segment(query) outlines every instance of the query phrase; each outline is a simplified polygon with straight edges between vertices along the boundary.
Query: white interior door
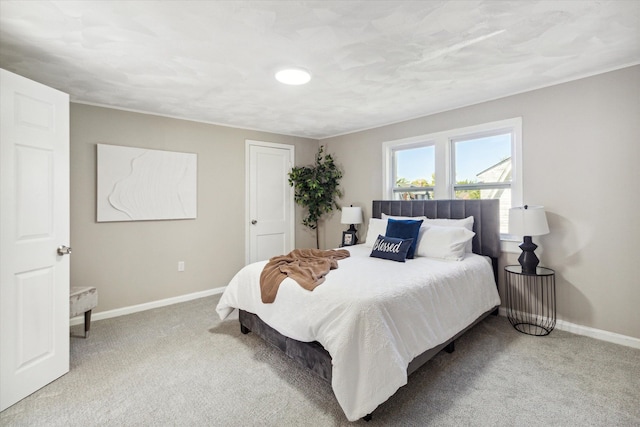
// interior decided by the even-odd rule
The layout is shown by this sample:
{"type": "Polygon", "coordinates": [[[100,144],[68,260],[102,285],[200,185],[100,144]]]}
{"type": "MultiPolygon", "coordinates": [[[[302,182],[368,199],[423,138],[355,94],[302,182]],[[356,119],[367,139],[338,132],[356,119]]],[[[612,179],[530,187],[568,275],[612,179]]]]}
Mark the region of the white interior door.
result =
{"type": "Polygon", "coordinates": [[[69,256],[57,255],[58,246],[69,244],[69,104],[68,95],[4,70],[0,70],[0,277],[0,409],[1,411],[69,371],[69,285],[70,265],[69,256]]]}
{"type": "Polygon", "coordinates": [[[288,182],[288,174],[293,166],[294,158],[294,147],[289,145],[277,144],[254,141],[246,141],[247,163],[247,193],[248,197],[246,221],[247,251],[247,263],[268,259],[274,256],[289,253],[294,247],[294,208],[293,191],[288,182]]]}

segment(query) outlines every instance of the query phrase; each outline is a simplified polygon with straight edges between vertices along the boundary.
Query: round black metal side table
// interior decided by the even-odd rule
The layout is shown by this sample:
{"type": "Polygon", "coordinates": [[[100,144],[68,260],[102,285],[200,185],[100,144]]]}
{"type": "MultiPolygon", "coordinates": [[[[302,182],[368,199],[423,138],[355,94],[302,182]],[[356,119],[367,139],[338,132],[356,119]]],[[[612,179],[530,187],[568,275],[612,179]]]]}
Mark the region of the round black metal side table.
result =
{"type": "Polygon", "coordinates": [[[548,335],[554,329],[556,322],[556,307],[555,274],[554,270],[538,266],[535,274],[523,273],[520,265],[505,266],[505,274],[507,317],[514,328],[520,332],[531,335],[540,336],[548,335]]]}

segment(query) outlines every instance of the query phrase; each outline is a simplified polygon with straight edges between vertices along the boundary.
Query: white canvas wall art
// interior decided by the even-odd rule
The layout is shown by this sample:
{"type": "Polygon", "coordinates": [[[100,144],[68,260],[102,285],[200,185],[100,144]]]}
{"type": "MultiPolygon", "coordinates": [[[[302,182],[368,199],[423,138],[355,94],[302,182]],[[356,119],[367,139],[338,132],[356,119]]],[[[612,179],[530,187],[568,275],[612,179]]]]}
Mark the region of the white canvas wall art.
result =
{"type": "Polygon", "coordinates": [[[197,209],[197,154],[146,149],[103,144],[97,144],[97,222],[184,219],[196,219],[197,209]]]}

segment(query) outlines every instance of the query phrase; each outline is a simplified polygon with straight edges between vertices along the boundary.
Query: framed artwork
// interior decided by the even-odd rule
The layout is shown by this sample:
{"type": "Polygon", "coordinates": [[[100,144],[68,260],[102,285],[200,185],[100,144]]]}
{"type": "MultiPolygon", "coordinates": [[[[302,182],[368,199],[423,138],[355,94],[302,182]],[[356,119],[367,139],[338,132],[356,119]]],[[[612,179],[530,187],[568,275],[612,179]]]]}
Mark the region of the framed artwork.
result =
{"type": "Polygon", "coordinates": [[[103,144],[97,144],[97,222],[156,220],[183,219],[195,219],[197,212],[197,154],[165,151],[103,144]]]}
{"type": "Polygon", "coordinates": [[[356,232],[354,231],[343,231],[342,236],[342,241],[341,246],[348,246],[355,245],[357,242],[356,232]]]}

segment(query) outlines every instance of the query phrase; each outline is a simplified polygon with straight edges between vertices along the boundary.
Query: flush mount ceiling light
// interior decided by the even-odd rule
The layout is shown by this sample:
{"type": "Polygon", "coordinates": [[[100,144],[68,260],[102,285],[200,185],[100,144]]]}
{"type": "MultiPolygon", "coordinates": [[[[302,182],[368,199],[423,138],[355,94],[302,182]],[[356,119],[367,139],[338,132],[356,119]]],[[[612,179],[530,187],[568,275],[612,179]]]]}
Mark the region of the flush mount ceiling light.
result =
{"type": "Polygon", "coordinates": [[[275,78],[280,82],[284,84],[293,85],[300,85],[308,83],[310,81],[311,77],[310,73],[302,69],[296,68],[290,68],[288,69],[284,69],[279,71],[275,74],[275,78]]]}

